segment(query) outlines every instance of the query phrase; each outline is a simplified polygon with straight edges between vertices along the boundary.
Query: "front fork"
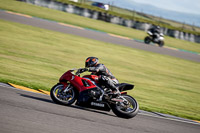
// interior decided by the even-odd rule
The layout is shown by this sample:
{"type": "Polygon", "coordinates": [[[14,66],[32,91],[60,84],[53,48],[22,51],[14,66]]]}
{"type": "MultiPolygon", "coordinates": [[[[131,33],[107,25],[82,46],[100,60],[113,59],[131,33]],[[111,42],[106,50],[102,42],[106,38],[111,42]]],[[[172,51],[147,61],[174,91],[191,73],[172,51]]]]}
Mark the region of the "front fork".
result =
{"type": "Polygon", "coordinates": [[[71,84],[64,83],[60,83],[63,85],[63,88],[60,93],[65,93],[72,89],[71,84]]]}

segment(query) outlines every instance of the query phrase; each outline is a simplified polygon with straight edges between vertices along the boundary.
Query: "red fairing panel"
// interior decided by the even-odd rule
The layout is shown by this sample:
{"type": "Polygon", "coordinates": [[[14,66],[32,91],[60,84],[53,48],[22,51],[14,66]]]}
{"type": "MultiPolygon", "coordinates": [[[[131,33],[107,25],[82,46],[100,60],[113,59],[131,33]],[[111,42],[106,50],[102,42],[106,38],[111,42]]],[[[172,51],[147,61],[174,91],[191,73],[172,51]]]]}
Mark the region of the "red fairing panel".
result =
{"type": "Polygon", "coordinates": [[[71,71],[68,71],[66,72],[61,76],[59,80],[64,86],[65,88],[67,85],[67,81],[69,81],[79,92],[89,89],[94,88],[97,86],[95,85],[88,79],[85,79],[88,78],[93,79],[95,80],[99,77],[95,75],[90,75],[84,76],[85,78],[82,78],[71,73],[71,71]],[[89,86],[85,86],[83,83],[83,79],[88,85],[89,86]]]}
{"type": "Polygon", "coordinates": [[[72,78],[73,74],[69,71],[65,72],[60,78],[59,81],[62,82],[63,80],[67,80],[68,81],[72,78]]]}
{"type": "Polygon", "coordinates": [[[69,82],[75,86],[73,87],[76,87],[79,91],[79,92],[89,89],[94,88],[97,86],[95,85],[88,79],[82,78],[78,76],[74,76],[74,79],[72,78],[74,80],[72,80],[69,82]],[[86,81],[89,86],[85,86],[83,83],[83,80],[86,81]]]}
{"type": "Polygon", "coordinates": [[[98,83],[99,77],[96,75],[86,75],[82,77],[84,78],[88,78],[94,81],[96,82],[94,83],[98,83]]]}

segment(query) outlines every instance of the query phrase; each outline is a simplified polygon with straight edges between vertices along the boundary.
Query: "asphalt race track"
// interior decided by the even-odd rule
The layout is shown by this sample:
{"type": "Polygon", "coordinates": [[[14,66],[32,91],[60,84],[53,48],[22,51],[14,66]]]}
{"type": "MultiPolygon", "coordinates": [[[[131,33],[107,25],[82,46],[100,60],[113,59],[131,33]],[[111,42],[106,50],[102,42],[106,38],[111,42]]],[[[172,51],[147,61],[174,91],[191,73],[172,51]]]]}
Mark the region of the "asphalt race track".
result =
{"type": "Polygon", "coordinates": [[[116,117],[112,112],[106,112],[84,108],[79,107],[74,105],[70,106],[64,106],[53,103],[49,96],[37,93],[29,92],[17,89],[4,84],[0,84],[0,132],[3,133],[67,133],[129,133],[191,133],[199,133],[200,129],[200,124],[193,122],[188,121],[174,120],[158,117],[147,115],[140,113],[135,117],[131,119],[124,119],[116,117]]]}
{"type": "Polygon", "coordinates": [[[156,46],[150,45],[145,45],[145,44],[131,39],[131,40],[114,36],[106,33],[99,32],[92,30],[82,28],[73,26],[70,26],[65,24],[52,21],[50,21],[30,16],[17,13],[18,14],[14,13],[0,10],[0,19],[16,22],[33,26],[41,28],[55,31],[70,34],[77,35],[83,37],[97,40],[110,43],[127,46],[129,47],[143,50],[171,56],[197,62],[200,62],[200,55],[198,54],[191,53],[182,51],[178,51],[173,49],[167,48],[161,48],[156,46]]]}

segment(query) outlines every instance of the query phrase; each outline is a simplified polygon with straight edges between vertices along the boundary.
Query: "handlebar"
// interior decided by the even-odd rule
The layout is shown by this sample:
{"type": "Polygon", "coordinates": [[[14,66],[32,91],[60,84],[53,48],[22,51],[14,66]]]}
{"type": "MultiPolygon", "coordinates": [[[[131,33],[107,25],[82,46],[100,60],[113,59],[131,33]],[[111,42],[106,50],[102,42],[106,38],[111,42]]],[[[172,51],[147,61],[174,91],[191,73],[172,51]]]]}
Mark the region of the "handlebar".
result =
{"type": "Polygon", "coordinates": [[[76,75],[79,75],[84,72],[88,71],[88,69],[86,68],[80,68],[78,69],[73,69],[73,71],[76,70],[78,71],[74,74],[76,75]]]}

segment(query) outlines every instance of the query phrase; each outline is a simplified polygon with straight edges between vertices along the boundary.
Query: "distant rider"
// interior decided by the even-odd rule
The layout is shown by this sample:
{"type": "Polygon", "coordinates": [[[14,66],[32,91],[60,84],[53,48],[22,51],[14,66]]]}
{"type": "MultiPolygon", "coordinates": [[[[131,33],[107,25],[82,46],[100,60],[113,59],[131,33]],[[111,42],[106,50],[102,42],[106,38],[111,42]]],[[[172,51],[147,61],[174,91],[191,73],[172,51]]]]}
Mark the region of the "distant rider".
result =
{"type": "Polygon", "coordinates": [[[149,29],[148,32],[149,30],[152,34],[153,40],[159,39],[157,38],[159,37],[161,32],[160,31],[160,27],[158,26],[154,26],[154,27],[149,29]]]}
{"type": "Polygon", "coordinates": [[[109,70],[104,64],[99,63],[99,61],[97,57],[88,57],[85,62],[85,66],[88,71],[93,73],[90,74],[95,75],[96,75],[100,78],[98,80],[101,85],[105,85],[105,87],[110,88],[112,90],[113,94],[119,95],[118,94],[120,93],[117,87],[116,88],[116,84],[120,83],[118,81],[109,70]]]}

